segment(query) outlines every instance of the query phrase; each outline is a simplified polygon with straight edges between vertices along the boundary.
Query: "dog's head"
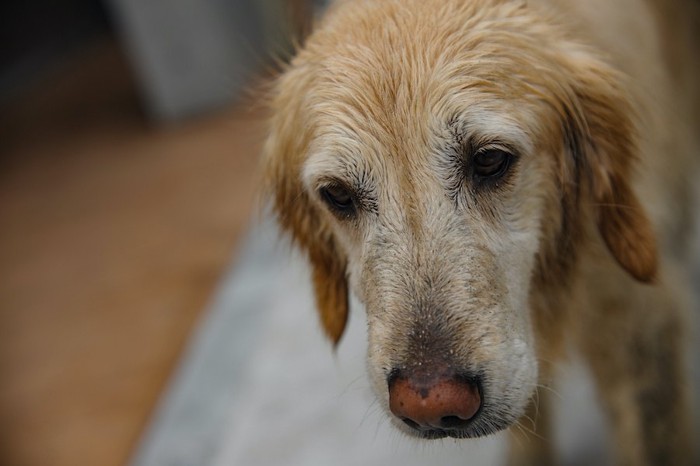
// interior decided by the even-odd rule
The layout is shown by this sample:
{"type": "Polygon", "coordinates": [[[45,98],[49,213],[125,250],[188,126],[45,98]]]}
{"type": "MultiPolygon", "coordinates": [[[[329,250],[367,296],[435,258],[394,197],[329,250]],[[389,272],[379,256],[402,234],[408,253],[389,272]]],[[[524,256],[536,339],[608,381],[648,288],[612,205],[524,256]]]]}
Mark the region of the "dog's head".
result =
{"type": "Polygon", "coordinates": [[[369,330],[369,371],[377,394],[405,431],[429,438],[479,436],[507,427],[522,415],[536,384],[538,372],[531,313],[532,288],[562,282],[575,266],[576,251],[590,229],[602,239],[620,266],[640,281],[652,280],[657,261],[650,227],[628,183],[635,152],[635,131],[630,106],[616,72],[520,2],[491,0],[436,1],[422,0],[340,2],[313,34],[277,84],[272,102],[274,113],[266,149],[268,179],[281,225],[289,231],[310,259],[318,309],[324,329],[335,343],[341,338],[348,312],[348,289],[352,290],[366,306],[369,330]]]}

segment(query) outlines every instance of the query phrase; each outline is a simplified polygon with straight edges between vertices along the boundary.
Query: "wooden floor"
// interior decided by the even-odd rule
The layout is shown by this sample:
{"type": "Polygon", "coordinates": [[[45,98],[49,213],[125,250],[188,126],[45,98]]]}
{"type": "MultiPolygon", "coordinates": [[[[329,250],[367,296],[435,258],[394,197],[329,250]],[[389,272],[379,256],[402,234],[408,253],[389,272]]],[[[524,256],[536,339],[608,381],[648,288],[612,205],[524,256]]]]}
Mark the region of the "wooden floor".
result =
{"type": "Polygon", "coordinates": [[[26,97],[2,109],[0,116],[0,464],[16,466],[123,465],[128,458],[200,312],[205,305],[224,267],[231,261],[237,239],[246,228],[253,203],[259,145],[262,137],[260,113],[238,108],[214,116],[165,128],[152,125],[143,115],[128,67],[115,45],[105,40],[72,57],[35,85],[26,97]]]}

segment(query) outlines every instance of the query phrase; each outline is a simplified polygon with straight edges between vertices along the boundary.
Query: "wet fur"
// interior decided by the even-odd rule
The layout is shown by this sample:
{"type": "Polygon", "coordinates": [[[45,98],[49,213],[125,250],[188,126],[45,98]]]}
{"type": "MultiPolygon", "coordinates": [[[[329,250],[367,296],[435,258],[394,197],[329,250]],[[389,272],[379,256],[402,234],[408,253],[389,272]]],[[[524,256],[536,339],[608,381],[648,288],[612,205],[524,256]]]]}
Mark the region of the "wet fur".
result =
{"type": "MultiPolygon", "coordinates": [[[[683,353],[683,315],[687,305],[687,250],[692,171],[698,155],[698,99],[695,25],[697,5],[691,2],[456,0],[356,0],[336,3],[277,82],[271,102],[273,113],[266,149],[266,176],[280,224],[308,254],[322,326],[333,343],[340,341],[348,314],[349,289],[365,304],[369,325],[368,371],[380,401],[388,406],[387,379],[393,370],[478,374],[483,379],[484,406],[464,437],[483,436],[514,424],[532,408],[538,385],[548,385],[553,363],[561,359],[566,346],[575,346],[589,363],[615,432],[620,465],[690,464],[691,438],[683,353]],[[485,185],[469,175],[475,149],[489,145],[504,147],[515,156],[512,168],[496,185],[485,185]],[[331,211],[318,192],[330,183],[343,185],[354,193],[358,213],[346,218],[331,211]]],[[[535,437],[514,444],[512,463],[544,464],[553,460],[545,442],[547,421],[540,418],[535,437]]],[[[546,393],[540,393],[540,412],[546,411],[546,393]]]]}

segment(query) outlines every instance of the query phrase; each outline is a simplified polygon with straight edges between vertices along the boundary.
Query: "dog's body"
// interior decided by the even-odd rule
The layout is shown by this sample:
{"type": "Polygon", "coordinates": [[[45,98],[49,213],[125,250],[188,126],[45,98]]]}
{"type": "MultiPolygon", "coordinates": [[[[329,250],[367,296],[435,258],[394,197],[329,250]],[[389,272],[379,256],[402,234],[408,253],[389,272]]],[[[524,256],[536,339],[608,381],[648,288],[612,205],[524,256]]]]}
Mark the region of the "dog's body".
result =
{"type": "Polygon", "coordinates": [[[346,324],[348,288],[366,305],[369,326],[369,372],[377,395],[402,431],[425,438],[481,436],[511,426],[523,417],[538,420],[535,434],[514,443],[513,462],[542,465],[549,461],[545,389],[553,367],[569,345],[578,349],[589,364],[613,427],[621,465],[690,464],[692,445],[683,351],[692,204],[691,180],[699,154],[700,91],[697,54],[697,4],[689,1],[601,0],[346,0],[335,4],[278,83],[272,103],[274,112],[267,148],[267,172],[280,222],[309,254],[319,310],[326,332],[337,343],[346,324]]]}

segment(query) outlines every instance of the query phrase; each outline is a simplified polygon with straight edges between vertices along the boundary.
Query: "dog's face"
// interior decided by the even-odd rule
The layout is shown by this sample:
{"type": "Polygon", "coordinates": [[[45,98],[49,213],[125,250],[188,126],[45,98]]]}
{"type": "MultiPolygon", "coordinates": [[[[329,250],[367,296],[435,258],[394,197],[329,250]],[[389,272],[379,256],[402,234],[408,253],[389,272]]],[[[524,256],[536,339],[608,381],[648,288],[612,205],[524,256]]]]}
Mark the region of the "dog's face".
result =
{"type": "Polygon", "coordinates": [[[651,279],[655,266],[653,242],[648,225],[626,181],[635,145],[629,107],[619,88],[617,75],[517,2],[491,1],[388,1],[339,4],[313,35],[278,84],[267,154],[268,172],[280,221],[308,253],[312,264],[316,298],[325,330],[337,342],[346,323],[348,287],[366,306],[369,331],[369,373],[377,394],[406,432],[425,437],[471,437],[490,433],[514,423],[523,413],[538,381],[531,303],[532,289],[547,281],[563,280],[575,263],[575,251],[588,222],[594,224],[618,263],[641,281],[651,279]],[[444,426],[403,417],[403,404],[414,391],[425,400],[432,386],[449,387],[442,392],[473,406],[463,421],[444,426]],[[410,394],[398,393],[405,384],[410,394]]]}

